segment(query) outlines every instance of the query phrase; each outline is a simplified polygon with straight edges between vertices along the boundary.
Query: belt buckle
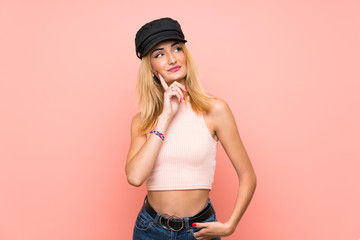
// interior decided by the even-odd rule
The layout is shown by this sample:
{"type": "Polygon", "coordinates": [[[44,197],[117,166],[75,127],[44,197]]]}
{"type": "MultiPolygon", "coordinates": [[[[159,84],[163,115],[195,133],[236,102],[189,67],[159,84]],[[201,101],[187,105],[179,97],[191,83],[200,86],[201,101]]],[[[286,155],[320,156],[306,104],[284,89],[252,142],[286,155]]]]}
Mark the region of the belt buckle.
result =
{"type": "Polygon", "coordinates": [[[182,218],[172,215],[165,214],[161,214],[159,220],[160,225],[163,229],[167,230],[171,230],[176,232],[181,231],[184,227],[184,220],[182,218]],[[178,229],[173,228],[170,224],[170,221],[173,219],[180,219],[181,221],[181,227],[178,229]],[[163,218],[167,218],[167,226],[164,226],[161,221],[162,219],[163,218]]]}

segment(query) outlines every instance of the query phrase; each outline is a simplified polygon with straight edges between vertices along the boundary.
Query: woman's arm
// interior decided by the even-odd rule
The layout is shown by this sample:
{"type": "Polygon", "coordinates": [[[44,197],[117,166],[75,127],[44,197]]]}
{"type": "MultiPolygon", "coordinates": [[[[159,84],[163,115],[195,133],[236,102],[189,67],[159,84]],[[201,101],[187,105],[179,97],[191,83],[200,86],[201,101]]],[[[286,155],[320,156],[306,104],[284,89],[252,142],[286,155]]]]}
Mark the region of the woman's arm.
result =
{"type": "MultiPolygon", "coordinates": [[[[126,163],[126,175],[129,183],[134,186],[141,186],[151,173],[156,159],[161,147],[163,140],[158,136],[151,134],[147,140],[146,135],[138,131],[140,124],[140,112],[133,117],[131,125],[131,142],[126,163]]],[[[185,99],[183,94],[186,90],[184,86],[179,83],[180,82],[174,81],[169,87],[162,76],[158,74],[159,79],[164,89],[164,105],[162,113],[160,114],[154,127],[154,129],[164,134],[166,139],[166,130],[179,108],[179,104],[185,104],[181,99],[185,99]]]]}
{"type": "Polygon", "coordinates": [[[256,176],[249,157],[241,140],[235,120],[229,107],[225,101],[221,99],[214,100],[213,108],[209,114],[209,116],[216,132],[216,134],[224,149],[233,165],[238,176],[238,191],[235,205],[229,220],[225,223],[215,222],[217,223],[196,223],[197,227],[204,228],[195,234],[198,240],[205,239],[210,239],[219,236],[228,236],[234,232],[238,223],[246,210],[253,196],[256,186],[256,176]]]}
{"type": "MultiPolygon", "coordinates": [[[[131,129],[131,141],[126,163],[126,174],[128,182],[132,185],[138,187],[142,185],[144,181],[148,178],[152,170],[159,151],[163,141],[160,137],[154,134],[151,134],[148,139],[147,139],[145,134],[141,133],[138,131],[140,123],[140,113],[138,113],[132,118],[131,129]]],[[[169,118],[167,118],[162,115],[160,115],[154,129],[164,134],[169,124],[169,118]]]]}

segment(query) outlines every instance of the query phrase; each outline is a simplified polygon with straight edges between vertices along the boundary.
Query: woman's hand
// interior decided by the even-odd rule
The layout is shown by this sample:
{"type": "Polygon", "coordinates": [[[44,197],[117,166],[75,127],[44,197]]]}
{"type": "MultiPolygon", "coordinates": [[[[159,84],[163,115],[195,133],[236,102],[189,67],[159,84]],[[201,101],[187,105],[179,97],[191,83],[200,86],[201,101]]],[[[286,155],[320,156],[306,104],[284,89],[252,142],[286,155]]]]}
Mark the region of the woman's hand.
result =
{"type": "Polygon", "coordinates": [[[159,72],[158,76],[163,87],[165,91],[164,94],[164,103],[162,115],[163,114],[172,119],[178,110],[180,104],[185,102],[183,91],[186,92],[186,88],[182,85],[179,82],[175,81],[169,86],[167,84],[159,72]]]}
{"type": "Polygon", "coordinates": [[[216,222],[206,222],[204,223],[196,223],[196,228],[202,228],[201,230],[194,233],[195,238],[198,240],[210,240],[214,238],[220,237],[227,236],[231,235],[234,231],[230,224],[226,223],[216,222]]]}

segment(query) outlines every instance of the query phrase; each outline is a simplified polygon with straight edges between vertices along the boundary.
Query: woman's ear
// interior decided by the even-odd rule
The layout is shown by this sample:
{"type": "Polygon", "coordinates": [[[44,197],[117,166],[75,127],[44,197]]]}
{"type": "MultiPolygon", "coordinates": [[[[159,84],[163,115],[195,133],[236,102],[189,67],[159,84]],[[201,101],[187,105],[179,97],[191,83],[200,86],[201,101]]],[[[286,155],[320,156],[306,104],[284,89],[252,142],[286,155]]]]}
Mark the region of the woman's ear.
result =
{"type": "Polygon", "coordinates": [[[152,76],[155,81],[160,84],[160,80],[159,79],[156,75],[157,74],[152,73],[152,76]]]}

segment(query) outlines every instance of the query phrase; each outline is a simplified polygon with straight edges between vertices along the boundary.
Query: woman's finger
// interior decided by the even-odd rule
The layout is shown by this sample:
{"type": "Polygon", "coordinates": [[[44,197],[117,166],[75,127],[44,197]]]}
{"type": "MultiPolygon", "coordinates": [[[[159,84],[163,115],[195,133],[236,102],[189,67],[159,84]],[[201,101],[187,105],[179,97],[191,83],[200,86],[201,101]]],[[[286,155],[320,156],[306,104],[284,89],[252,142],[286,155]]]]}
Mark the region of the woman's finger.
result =
{"type": "Polygon", "coordinates": [[[183,85],[176,81],[175,81],[172,83],[179,87],[182,91],[187,92],[188,92],[184,85],[183,85]]]}
{"type": "Polygon", "coordinates": [[[202,240],[206,237],[204,236],[200,236],[202,235],[198,233],[200,232],[196,232],[193,234],[196,239],[198,240],[202,240]]]}
{"type": "Polygon", "coordinates": [[[181,98],[180,94],[176,91],[168,91],[164,93],[166,94],[164,95],[168,95],[169,97],[170,100],[173,96],[176,96],[178,99],[180,103],[181,98]]]}
{"type": "Polygon", "coordinates": [[[163,87],[165,91],[169,88],[163,77],[162,77],[160,73],[158,73],[158,74],[161,84],[163,87]]]}
{"type": "Polygon", "coordinates": [[[172,91],[175,91],[179,93],[182,100],[185,100],[183,93],[179,87],[177,86],[171,85],[170,88],[172,91]]]}

